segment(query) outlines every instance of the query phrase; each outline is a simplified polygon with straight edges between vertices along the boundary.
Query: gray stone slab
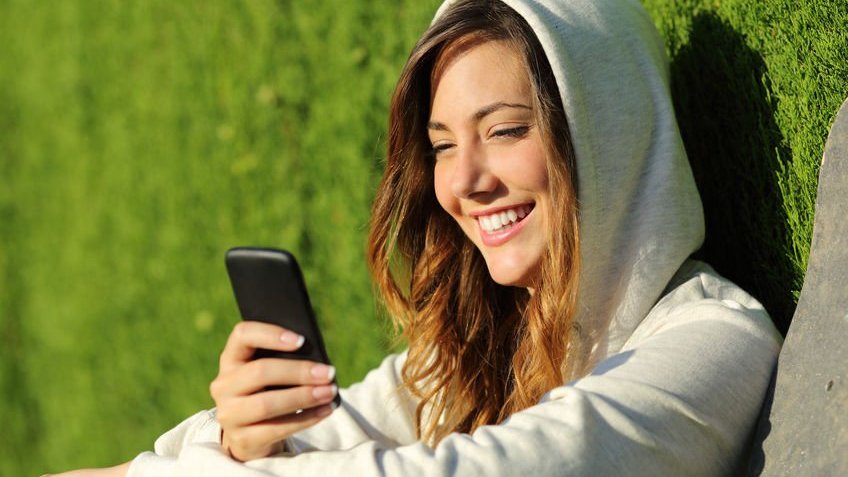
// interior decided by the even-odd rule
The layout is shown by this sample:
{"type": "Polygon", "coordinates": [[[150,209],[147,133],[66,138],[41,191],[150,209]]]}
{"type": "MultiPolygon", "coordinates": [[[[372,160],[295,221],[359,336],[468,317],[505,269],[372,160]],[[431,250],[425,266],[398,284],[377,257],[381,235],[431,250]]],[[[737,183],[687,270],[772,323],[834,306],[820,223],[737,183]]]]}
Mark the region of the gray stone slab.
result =
{"type": "Polygon", "coordinates": [[[848,330],[848,216],[848,99],[836,117],[827,141],[819,178],[811,252],[800,300],[778,362],[773,390],[761,421],[759,439],[763,446],[754,449],[752,474],[768,476],[848,476],[848,330]]]}

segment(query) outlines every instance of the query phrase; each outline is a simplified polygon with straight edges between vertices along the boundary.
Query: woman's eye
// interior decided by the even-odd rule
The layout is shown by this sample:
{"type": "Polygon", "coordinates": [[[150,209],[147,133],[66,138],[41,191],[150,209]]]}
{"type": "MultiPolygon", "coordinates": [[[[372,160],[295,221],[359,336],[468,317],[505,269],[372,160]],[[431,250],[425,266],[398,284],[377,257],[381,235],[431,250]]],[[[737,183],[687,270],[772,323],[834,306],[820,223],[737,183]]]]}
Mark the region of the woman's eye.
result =
{"type": "Polygon", "coordinates": [[[492,135],[496,137],[521,138],[526,136],[531,126],[523,125],[525,126],[520,126],[501,129],[494,131],[492,135]]]}
{"type": "Polygon", "coordinates": [[[453,145],[449,143],[440,143],[432,146],[432,154],[437,156],[438,155],[443,152],[451,148],[453,145]]]}

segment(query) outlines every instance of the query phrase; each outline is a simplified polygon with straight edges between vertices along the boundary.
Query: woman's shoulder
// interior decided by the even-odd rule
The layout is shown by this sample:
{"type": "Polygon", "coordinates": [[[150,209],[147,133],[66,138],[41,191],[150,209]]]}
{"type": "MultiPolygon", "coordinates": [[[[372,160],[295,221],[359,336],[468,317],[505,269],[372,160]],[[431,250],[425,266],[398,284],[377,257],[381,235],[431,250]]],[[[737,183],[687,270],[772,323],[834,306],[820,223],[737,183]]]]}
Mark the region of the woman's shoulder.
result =
{"type": "Polygon", "coordinates": [[[695,260],[687,260],[671,280],[658,301],[634,332],[624,347],[629,348],[660,331],[679,326],[697,323],[701,326],[733,324],[741,332],[757,338],[764,338],[782,342],[782,338],[773,323],[768,313],[759,301],[730,280],[722,276],[706,263],[695,260]]]}

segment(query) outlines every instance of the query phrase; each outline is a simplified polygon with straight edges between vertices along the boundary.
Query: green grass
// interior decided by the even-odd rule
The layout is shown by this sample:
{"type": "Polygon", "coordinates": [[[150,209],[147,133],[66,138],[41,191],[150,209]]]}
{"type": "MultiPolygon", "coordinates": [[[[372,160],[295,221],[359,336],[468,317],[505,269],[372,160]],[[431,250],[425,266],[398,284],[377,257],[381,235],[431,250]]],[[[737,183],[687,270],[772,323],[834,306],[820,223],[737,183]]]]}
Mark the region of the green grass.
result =
{"type": "Polygon", "coordinates": [[[665,39],[670,53],[674,100],[683,136],[704,203],[707,222],[707,238],[700,256],[762,300],[783,333],[788,327],[802,286],[811,237],[818,171],[830,124],[848,93],[848,5],[841,0],[798,2],[787,0],[682,0],[676,1],[644,0],[665,39]]]}
{"type": "MultiPolygon", "coordinates": [[[[352,383],[377,363],[389,348],[387,325],[377,317],[363,256],[369,205],[381,169],[387,102],[400,68],[415,38],[426,26],[438,1],[304,2],[258,0],[247,2],[189,2],[96,0],[8,1],[0,3],[0,272],[0,422],[0,475],[23,475],[120,462],[151,446],[154,437],[194,411],[212,405],[206,388],[216,372],[217,355],[237,317],[223,266],[223,252],[230,246],[251,244],[287,247],[298,256],[342,384],[352,383]]],[[[833,3],[795,5],[787,1],[645,2],[668,41],[682,128],[710,217],[710,239],[704,252],[719,269],[757,293],[783,325],[794,304],[808,251],[817,167],[831,118],[848,91],[846,8],[833,3]]]]}
{"type": "Polygon", "coordinates": [[[411,43],[428,22],[434,7],[413,2],[325,3],[274,1],[228,2],[114,1],[4,2],[0,8],[2,37],[0,111],[3,189],[0,204],[0,325],[3,331],[0,420],[7,426],[0,439],[0,475],[22,475],[123,461],[151,445],[156,436],[192,412],[212,405],[207,388],[217,369],[217,356],[237,316],[222,261],[226,248],[237,245],[256,244],[289,248],[299,257],[342,384],[358,380],[388,352],[387,325],[378,320],[363,257],[370,200],[380,173],[387,101],[411,43]]]}

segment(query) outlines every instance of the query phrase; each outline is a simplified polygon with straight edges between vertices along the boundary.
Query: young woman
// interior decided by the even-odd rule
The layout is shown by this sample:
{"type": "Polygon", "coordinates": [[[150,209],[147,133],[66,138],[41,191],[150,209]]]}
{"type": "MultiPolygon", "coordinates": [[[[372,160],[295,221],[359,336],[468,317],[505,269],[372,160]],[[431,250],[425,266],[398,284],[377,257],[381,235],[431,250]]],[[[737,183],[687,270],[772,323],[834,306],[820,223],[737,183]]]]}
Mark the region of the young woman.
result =
{"type": "Polygon", "coordinates": [[[221,356],[220,372],[210,388],[218,408],[197,414],[160,438],[154,448],[121,467],[99,471],[105,475],[398,475],[727,475],[745,466],[746,449],[781,341],[760,303],[701,263],[687,259],[703,240],[702,210],[673,115],[664,46],[637,0],[471,0],[446,3],[414,49],[402,73],[391,106],[386,171],[374,203],[368,259],[385,304],[409,341],[408,351],[388,358],[361,383],[342,391],[342,407],[332,410],[332,368],[309,362],[249,359],[255,348],[294,350],[298,336],[270,325],[243,322],[235,327],[221,356]],[[297,385],[287,390],[260,391],[272,383],[297,385]]]}

